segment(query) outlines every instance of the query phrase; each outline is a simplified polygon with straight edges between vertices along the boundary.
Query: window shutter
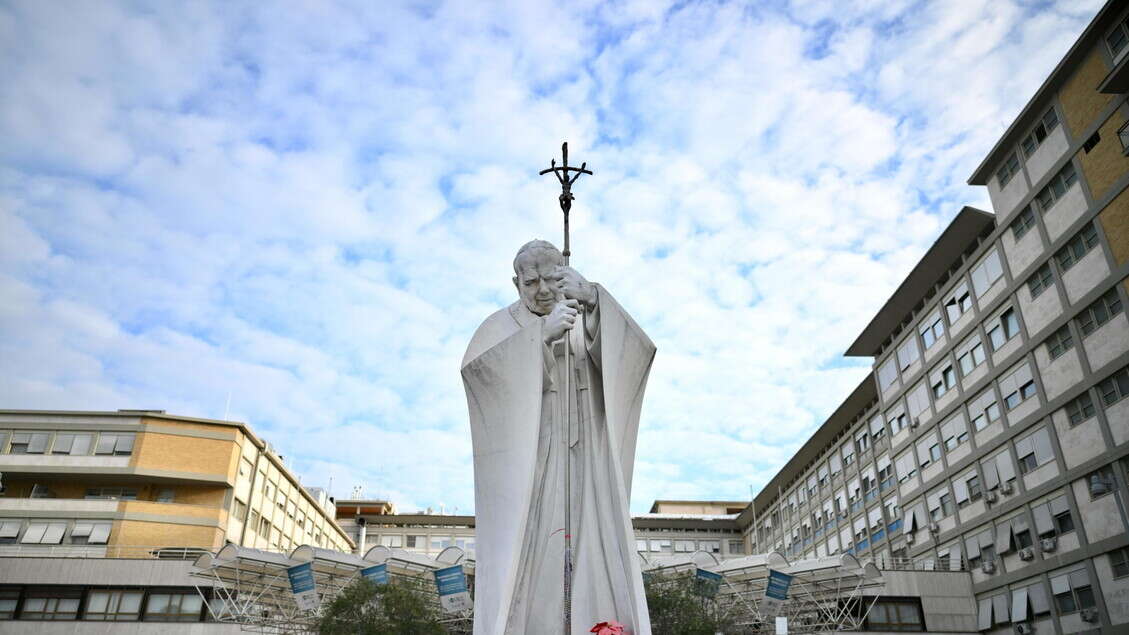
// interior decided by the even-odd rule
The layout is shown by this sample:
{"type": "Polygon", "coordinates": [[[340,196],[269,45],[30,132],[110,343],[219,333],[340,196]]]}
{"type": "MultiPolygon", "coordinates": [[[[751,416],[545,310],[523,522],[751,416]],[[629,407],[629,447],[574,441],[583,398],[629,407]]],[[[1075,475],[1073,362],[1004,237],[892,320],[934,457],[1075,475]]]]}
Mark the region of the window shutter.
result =
{"type": "Polygon", "coordinates": [[[978,615],[978,630],[985,631],[992,629],[992,606],[993,606],[991,598],[984,598],[979,600],[978,615]]]}
{"type": "Polygon", "coordinates": [[[996,456],[996,460],[999,478],[1001,482],[1012,480],[1016,477],[1015,468],[1011,458],[1010,454],[1005,451],[996,456]]]}
{"type": "Polygon", "coordinates": [[[993,604],[994,622],[996,624],[1008,623],[1009,619],[1009,609],[1008,605],[1009,595],[1005,592],[992,597],[993,604]]]}
{"type": "Polygon", "coordinates": [[[969,498],[967,483],[964,476],[958,479],[953,481],[953,487],[956,503],[966,502],[969,498]]]}
{"type": "Polygon", "coordinates": [[[1033,512],[1036,532],[1040,536],[1054,532],[1054,526],[1049,504],[1043,504],[1033,508],[1033,512]]]}
{"type": "Polygon", "coordinates": [[[1013,547],[1011,523],[1006,521],[996,527],[995,541],[996,553],[1002,555],[1011,552],[1013,547]]]}
{"type": "Polygon", "coordinates": [[[1037,583],[1028,587],[1028,594],[1032,612],[1036,615],[1049,612],[1050,609],[1046,589],[1042,583],[1037,583]]]}

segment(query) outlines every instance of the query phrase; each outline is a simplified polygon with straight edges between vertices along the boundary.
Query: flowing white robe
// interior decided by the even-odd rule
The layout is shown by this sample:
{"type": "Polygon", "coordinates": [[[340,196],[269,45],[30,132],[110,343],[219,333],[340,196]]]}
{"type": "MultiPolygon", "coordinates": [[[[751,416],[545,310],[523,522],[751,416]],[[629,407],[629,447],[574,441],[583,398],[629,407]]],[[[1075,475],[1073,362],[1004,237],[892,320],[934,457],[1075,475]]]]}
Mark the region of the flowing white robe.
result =
{"type": "MultiPolygon", "coordinates": [[[[532,313],[520,301],[489,316],[474,334],[463,361],[462,375],[467,396],[473,443],[476,512],[475,635],[563,635],[564,480],[565,424],[561,394],[564,389],[563,347],[559,341],[552,349],[543,343],[542,318],[532,313]]],[[[633,635],[650,635],[650,625],[629,511],[631,482],[640,408],[655,347],[646,335],[604,288],[598,288],[598,304],[570,332],[575,366],[571,423],[573,584],[572,635],[587,634],[596,623],[613,619],[625,624],[633,635]]]]}

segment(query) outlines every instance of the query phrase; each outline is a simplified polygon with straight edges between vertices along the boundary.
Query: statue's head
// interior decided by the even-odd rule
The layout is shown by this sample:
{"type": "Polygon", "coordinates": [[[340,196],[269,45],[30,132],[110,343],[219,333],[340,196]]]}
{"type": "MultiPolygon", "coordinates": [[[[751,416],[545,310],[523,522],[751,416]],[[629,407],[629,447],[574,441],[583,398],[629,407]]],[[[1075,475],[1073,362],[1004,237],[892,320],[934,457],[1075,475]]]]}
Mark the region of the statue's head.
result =
{"type": "Polygon", "coordinates": [[[513,280],[523,304],[534,314],[543,315],[549,314],[559,297],[555,279],[551,276],[558,266],[562,264],[562,254],[555,246],[545,240],[533,240],[522,246],[518,251],[513,262],[515,275],[513,280]]]}

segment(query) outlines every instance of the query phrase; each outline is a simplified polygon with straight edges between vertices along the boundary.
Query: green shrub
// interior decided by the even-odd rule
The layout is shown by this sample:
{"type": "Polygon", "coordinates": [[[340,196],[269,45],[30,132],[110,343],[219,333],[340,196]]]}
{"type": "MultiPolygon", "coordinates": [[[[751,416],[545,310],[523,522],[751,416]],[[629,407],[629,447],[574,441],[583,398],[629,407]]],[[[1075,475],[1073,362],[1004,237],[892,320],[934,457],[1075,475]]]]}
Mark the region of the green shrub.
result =
{"type": "Polygon", "coordinates": [[[317,632],[322,635],[385,635],[391,633],[406,635],[443,635],[447,632],[439,621],[437,607],[419,592],[405,585],[392,581],[387,584],[378,585],[364,579],[358,579],[347,587],[325,608],[316,625],[317,632]]]}

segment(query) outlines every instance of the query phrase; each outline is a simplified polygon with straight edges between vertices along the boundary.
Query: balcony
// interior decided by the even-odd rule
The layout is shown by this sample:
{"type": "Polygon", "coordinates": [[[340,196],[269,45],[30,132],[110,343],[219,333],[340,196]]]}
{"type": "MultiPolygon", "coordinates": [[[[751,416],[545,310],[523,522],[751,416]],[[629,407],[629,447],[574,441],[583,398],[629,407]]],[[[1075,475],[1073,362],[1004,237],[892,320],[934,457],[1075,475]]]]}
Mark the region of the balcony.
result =
{"type": "Polygon", "coordinates": [[[98,500],[47,498],[0,498],[0,516],[10,517],[31,514],[41,516],[45,514],[63,517],[72,517],[77,513],[87,513],[112,514],[118,510],[118,500],[98,500]]]}
{"type": "Polygon", "coordinates": [[[29,472],[38,473],[110,472],[117,473],[123,468],[129,468],[131,456],[96,455],[14,454],[0,454],[0,472],[13,473],[29,472]]]}

